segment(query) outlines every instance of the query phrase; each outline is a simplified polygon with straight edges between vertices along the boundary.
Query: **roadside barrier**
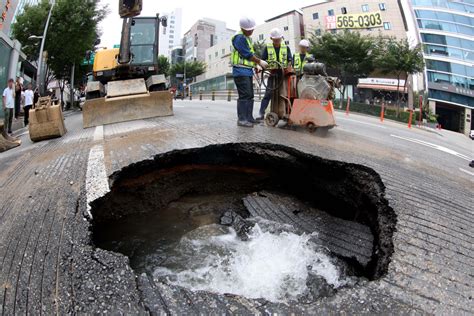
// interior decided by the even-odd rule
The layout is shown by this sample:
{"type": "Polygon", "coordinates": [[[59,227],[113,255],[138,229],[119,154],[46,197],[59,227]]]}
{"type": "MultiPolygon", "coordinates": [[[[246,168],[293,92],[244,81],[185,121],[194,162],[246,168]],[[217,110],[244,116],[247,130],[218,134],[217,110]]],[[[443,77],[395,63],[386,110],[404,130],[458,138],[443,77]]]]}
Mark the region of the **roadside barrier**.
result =
{"type": "Polygon", "coordinates": [[[408,128],[410,128],[411,130],[412,125],[413,111],[414,110],[409,110],[410,114],[409,115],[408,128]]]}
{"type": "Polygon", "coordinates": [[[384,121],[385,107],[385,103],[382,102],[381,110],[380,115],[380,121],[382,122],[384,121]]]}

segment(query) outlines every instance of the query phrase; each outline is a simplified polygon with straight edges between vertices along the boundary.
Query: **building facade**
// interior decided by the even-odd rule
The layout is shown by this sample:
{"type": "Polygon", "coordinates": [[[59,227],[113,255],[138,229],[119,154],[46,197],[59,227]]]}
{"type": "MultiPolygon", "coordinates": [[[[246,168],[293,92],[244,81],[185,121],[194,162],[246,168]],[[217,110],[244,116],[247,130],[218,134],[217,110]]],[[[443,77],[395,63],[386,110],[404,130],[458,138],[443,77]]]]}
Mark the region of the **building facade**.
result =
{"type": "MultiPolygon", "coordinates": [[[[11,39],[11,25],[16,21],[16,16],[22,13],[26,5],[32,5],[38,2],[38,0],[11,0],[9,6],[6,6],[6,0],[0,0],[0,21],[2,26],[0,30],[0,89],[3,90],[10,78],[14,79],[18,76],[22,76],[25,80],[25,82],[34,82],[34,78],[36,71],[33,65],[26,60],[26,56],[21,51],[22,44],[19,41],[11,39]]],[[[3,111],[0,111],[0,117],[3,117],[3,111]]],[[[0,106],[2,103],[2,98],[0,98],[0,106]]]]}
{"type": "Polygon", "coordinates": [[[424,86],[428,98],[431,111],[438,116],[438,121],[443,128],[467,134],[474,126],[472,118],[474,106],[474,1],[422,0],[409,0],[410,16],[414,23],[414,37],[417,42],[422,44],[425,61],[424,86]]]}
{"type": "MultiPolygon", "coordinates": [[[[232,68],[230,62],[230,56],[233,49],[231,39],[237,31],[232,31],[218,43],[205,51],[206,73],[198,77],[198,81],[192,85],[193,93],[200,91],[225,90],[235,88],[232,76],[232,68]]],[[[273,28],[280,28],[284,35],[284,41],[291,49],[294,52],[299,42],[304,36],[303,21],[303,14],[297,10],[293,10],[266,20],[265,23],[257,26],[253,33],[252,38],[253,42],[271,43],[270,37],[270,33],[273,28]]]]}
{"type": "Polygon", "coordinates": [[[354,0],[350,1],[338,0],[327,0],[302,8],[305,31],[305,36],[309,38],[313,35],[318,36],[327,31],[334,33],[345,29],[356,30],[365,35],[374,35],[391,36],[399,38],[406,38],[407,27],[404,16],[402,5],[400,0],[393,1],[381,0],[354,0]]]}
{"type": "Polygon", "coordinates": [[[182,31],[182,8],[178,8],[173,11],[169,13],[165,13],[162,15],[167,17],[167,27],[161,27],[160,29],[159,50],[159,54],[171,58],[171,52],[174,47],[181,45],[182,31]]]}
{"type": "Polygon", "coordinates": [[[273,28],[279,28],[283,33],[285,44],[290,47],[291,51],[294,52],[298,46],[299,41],[304,37],[304,26],[303,15],[300,11],[296,10],[292,10],[266,20],[263,24],[257,26],[253,33],[252,38],[254,42],[260,42],[271,43],[270,33],[273,28]]]}

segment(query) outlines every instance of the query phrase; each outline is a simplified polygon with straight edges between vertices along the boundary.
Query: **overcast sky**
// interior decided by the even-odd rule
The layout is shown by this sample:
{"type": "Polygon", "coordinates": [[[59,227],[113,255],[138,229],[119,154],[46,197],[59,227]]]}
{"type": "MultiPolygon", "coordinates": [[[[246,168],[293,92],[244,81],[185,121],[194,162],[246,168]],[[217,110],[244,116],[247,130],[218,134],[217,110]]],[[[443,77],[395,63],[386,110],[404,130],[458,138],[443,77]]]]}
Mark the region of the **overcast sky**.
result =
{"type": "MultiPolygon", "coordinates": [[[[239,0],[177,0],[171,1],[155,0],[143,0],[143,7],[142,16],[153,16],[157,13],[164,12],[170,12],[177,8],[182,8],[183,12],[183,33],[187,31],[198,19],[205,17],[226,21],[229,28],[238,29],[238,22],[241,16],[247,15],[252,17],[256,20],[257,24],[261,24],[265,20],[282,13],[308,5],[319,2],[318,0],[239,0]]],[[[101,0],[101,3],[109,5],[110,12],[107,18],[101,23],[102,39],[102,46],[110,47],[120,42],[121,22],[118,12],[118,0],[101,0]]]]}

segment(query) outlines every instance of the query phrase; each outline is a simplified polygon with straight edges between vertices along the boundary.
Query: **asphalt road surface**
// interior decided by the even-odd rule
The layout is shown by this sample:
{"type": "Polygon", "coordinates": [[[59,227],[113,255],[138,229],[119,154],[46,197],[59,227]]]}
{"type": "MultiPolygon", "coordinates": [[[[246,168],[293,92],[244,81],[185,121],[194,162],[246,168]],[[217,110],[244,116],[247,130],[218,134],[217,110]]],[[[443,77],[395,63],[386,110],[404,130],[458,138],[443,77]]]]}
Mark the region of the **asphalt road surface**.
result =
{"type": "MultiPolygon", "coordinates": [[[[351,313],[410,313],[471,314],[474,309],[473,297],[474,271],[474,170],[467,165],[474,155],[474,143],[466,136],[451,132],[416,128],[408,129],[406,125],[363,115],[335,113],[338,126],[325,135],[311,134],[303,129],[290,130],[266,127],[262,124],[250,129],[236,126],[235,102],[175,101],[175,116],[116,124],[83,130],[81,112],[70,113],[65,120],[69,133],[62,138],[32,144],[26,132],[21,135],[23,145],[0,155],[0,302],[2,314],[58,314],[82,312],[89,313],[111,311],[127,313],[144,313],[151,310],[143,295],[148,289],[139,287],[125,257],[94,248],[90,241],[87,203],[108,191],[107,176],[134,162],[140,161],[171,150],[205,146],[211,144],[237,142],[266,142],[286,145],[323,158],[366,165],[379,173],[386,187],[386,196],[398,219],[394,240],[395,249],[387,276],[364,287],[341,290],[335,297],[322,300],[296,312],[311,314],[344,312],[351,313]]],[[[190,300],[184,308],[167,289],[160,289],[164,312],[179,313],[185,312],[204,313],[211,311],[211,298],[206,296],[207,302],[190,300]]],[[[247,313],[292,312],[291,308],[246,300],[243,305],[247,313]]],[[[223,310],[235,303],[235,298],[218,296],[223,310]]]]}

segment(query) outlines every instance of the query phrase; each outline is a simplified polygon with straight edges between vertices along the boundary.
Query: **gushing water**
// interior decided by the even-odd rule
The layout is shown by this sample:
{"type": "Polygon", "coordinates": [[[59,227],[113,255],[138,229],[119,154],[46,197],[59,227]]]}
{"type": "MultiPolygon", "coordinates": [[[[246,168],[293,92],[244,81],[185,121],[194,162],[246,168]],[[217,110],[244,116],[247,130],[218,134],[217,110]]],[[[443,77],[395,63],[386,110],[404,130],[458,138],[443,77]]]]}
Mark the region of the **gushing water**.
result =
{"type": "Polygon", "coordinates": [[[201,290],[219,293],[230,293],[251,298],[263,298],[273,302],[294,300],[308,292],[307,282],[310,275],[316,275],[321,277],[333,287],[337,288],[345,284],[345,280],[341,278],[340,271],[314,241],[313,235],[298,234],[291,230],[291,226],[258,219],[255,225],[250,232],[248,241],[242,241],[232,228],[215,224],[204,226],[194,230],[183,237],[168,260],[155,270],[154,277],[161,280],[193,290],[201,290]]]}

